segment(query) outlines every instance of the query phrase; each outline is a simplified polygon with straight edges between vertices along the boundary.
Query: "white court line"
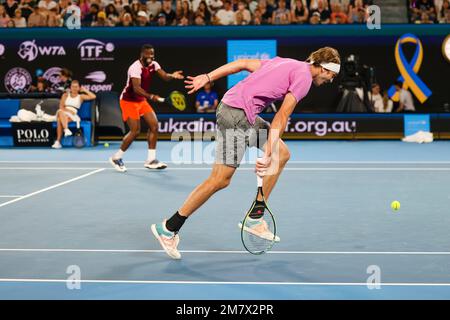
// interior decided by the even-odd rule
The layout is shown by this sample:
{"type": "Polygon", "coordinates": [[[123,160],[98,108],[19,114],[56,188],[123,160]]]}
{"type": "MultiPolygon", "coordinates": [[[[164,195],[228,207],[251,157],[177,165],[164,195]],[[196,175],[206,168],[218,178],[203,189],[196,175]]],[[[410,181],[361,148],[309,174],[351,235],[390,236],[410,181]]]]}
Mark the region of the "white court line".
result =
{"type": "MultiPolygon", "coordinates": [[[[446,287],[450,286],[450,283],[374,283],[340,282],[293,282],[242,282],[220,281],[179,281],[149,280],[79,280],[75,282],[82,283],[118,284],[177,284],[200,285],[261,285],[284,286],[365,286],[363,287],[380,285],[381,287],[386,286],[415,286],[446,287]]],[[[18,282],[41,283],[73,283],[73,280],[63,279],[32,279],[28,278],[16,279],[0,278],[0,282],[18,282]]]]}
{"type": "Polygon", "coordinates": [[[5,206],[22,200],[33,196],[53,189],[67,184],[84,178],[102,171],[104,171],[104,169],[99,169],[88,173],[74,178],[69,180],[64,181],[55,185],[39,190],[20,197],[4,203],[0,204],[0,208],[5,206]]]}
{"type": "MultiPolygon", "coordinates": [[[[299,168],[295,168],[287,167],[282,170],[287,171],[450,171],[450,168],[440,168],[424,167],[420,168],[408,167],[378,167],[365,167],[367,168],[359,167],[348,167],[344,168],[338,167],[321,167],[299,168]]],[[[106,167],[37,167],[0,167],[0,170],[93,170],[97,169],[102,170],[115,170],[114,168],[106,167]]],[[[160,171],[162,172],[167,171],[192,171],[211,170],[211,167],[182,167],[176,168],[170,167],[160,171]]],[[[252,167],[242,167],[237,170],[246,171],[252,171],[255,169],[252,167]]],[[[138,170],[151,171],[151,170],[144,168],[127,168],[128,171],[134,170],[138,170]]]]}
{"type": "MultiPolygon", "coordinates": [[[[266,254],[271,254],[318,255],[450,255],[450,252],[441,251],[443,252],[437,252],[403,251],[270,251],[266,254]]],[[[0,248],[0,253],[5,252],[51,252],[49,253],[58,252],[92,253],[164,253],[164,250],[154,250],[120,249],[86,249],[42,248],[0,248]]],[[[238,250],[180,250],[181,253],[219,254],[248,254],[248,251],[238,250]]]]}

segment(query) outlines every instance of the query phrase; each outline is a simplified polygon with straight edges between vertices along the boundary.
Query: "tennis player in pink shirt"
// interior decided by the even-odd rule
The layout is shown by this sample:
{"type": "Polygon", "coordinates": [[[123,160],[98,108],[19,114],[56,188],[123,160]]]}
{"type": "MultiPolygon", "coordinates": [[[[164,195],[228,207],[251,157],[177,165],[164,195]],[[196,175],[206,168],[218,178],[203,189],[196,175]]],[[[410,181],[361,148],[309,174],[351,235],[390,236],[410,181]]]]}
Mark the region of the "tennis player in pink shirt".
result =
{"type": "MultiPolygon", "coordinates": [[[[290,156],[288,148],[281,138],[289,118],[299,101],[307,95],[313,82],[316,86],[332,82],[340,70],[340,56],[337,50],[330,47],[324,47],[312,53],[305,62],[287,58],[276,57],[269,60],[245,59],[235,61],[222,66],[211,72],[193,77],[189,76],[185,82],[190,95],[205,85],[226,76],[245,70],[250,72],[249,76],[227,91],[217,109],[217,128],[215,161],[210,176],[194,189],[176,213],[169,219],[151,226],[152,232],[168,255],[175,260],[182,257],[177,248],[180,239],[178,233],[187,218],[208,200],[216,192],[228,186],[248,147],[256,146],[264,151],[264,157],[257,160],[255,169],[257,174],[263,178],[263,193],[268,198],[290,156]],[[283,101],[271,124],[262,119],[259,114],[274,101],[283,101]]],[[[263,225],[252,224],[253,234],[261,233],[261,237],[268,232],[263,225]]]]}

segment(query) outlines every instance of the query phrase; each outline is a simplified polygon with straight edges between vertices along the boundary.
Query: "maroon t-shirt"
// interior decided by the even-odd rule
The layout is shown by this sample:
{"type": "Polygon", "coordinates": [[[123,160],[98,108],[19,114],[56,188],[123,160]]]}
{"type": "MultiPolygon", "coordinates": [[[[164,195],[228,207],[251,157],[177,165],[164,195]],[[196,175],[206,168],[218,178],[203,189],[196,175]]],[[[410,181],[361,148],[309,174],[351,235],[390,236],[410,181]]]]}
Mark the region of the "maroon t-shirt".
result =
{"type": "Polygon", "coordinates": [[[134,92],[131,79],[133,78],[137,78],[141,79],[141,88],[147,92],[148,92],[154,74],[157,70],[161,69],[160,65],[154,60],[148,67],[144,67],[140,61],[141,60],[137,60],[129,67],[127,75],[127,83],[121,95],[120,99],[127,101],[133,101],[137,102],[144,101],[146,98],[143,96],[139,95],[134,92]]]}

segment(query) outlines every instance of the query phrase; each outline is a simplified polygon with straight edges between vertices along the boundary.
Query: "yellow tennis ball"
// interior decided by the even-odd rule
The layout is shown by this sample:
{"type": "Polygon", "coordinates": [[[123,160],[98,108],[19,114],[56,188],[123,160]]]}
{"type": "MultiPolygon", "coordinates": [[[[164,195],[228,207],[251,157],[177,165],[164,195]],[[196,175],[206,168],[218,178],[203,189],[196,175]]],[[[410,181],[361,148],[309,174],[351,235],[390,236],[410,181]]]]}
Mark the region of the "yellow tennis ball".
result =
{"type": "Polygon", "coordinates": [[[400,202],[398,201],[393,201],[391,204],[391,206],[392,210],[397,211],[400,209],[400,202]]]}
{"type": "Polygon", "coordinates": [[[109,147],[109,143],[104,143],[104,147],[106,148],[109,147]]]}

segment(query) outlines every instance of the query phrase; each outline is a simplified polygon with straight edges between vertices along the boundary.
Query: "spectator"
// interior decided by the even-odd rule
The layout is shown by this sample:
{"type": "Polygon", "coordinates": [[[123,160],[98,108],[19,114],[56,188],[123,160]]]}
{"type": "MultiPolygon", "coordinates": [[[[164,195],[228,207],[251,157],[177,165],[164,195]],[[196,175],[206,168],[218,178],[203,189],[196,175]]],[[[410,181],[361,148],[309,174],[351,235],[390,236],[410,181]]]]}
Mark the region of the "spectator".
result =
{"type": "Polygon", "coordinates": [[[8,20],[6,27],[9,28],[15,28],[15,24],[13,19],[9,19],[11,20],[8,20]]]}
{"type": "Polygon", "coordinates": [[[222,25],[233,25],[236,23],[235,19],[235,15],[232,9],[231,1],[229,0],[225,0],[224,4],[224,8],[220,9],[216,14],[217,20],[217,24],[222,25]]]}
{"type": "Polygon", "coordinates": [[[147,1],[147,9],[151,17],[157,17],[159,13],[160,13],[162,8],[161,1],[157,0],[149,0],[151,1],[147,1]]]}
{"type": "Polygon", "coordinates": [[[350,2],[354,2],[354,0],[350,1],[351,0],[330,0],[330,8],[332,13],[335,12],[341,12],[345,14],[348,12],[349,8],[350,2]]]}
{"type": "Polygon", "coordinates": [[[15,12],[18,8],[18,3],[14,0],[6,0],[5,8],[6,12],[10,18],[13,18],[15,16],[15,12]]]}
{"type": "Polygon", "coordinates": [[[259,8],[257,8],[254,13],[254,16],[252,22],[253,25],[261,25],[263,20],[261,12],[259,8]]]}
{"type": "Polygon", "coordinates": [[[167,22],[166,15],[162,12],[158,15],[157,24],[159,26],[167,26],[167,22]]]}
{"type": "Polygon", "coordinates": [[[34,8],[34,12],[29,16],[28,21],[28,27],[44,27],[47,25],[47,21],[46,16],[41,13],[41,9],[37,4],[34,8]]]}
{"type": "Polygon", "coordinates": [[[142,11],[139,11],[137,15],[136,22],[136,26],[143,27],[148,26],[149,24],[148,16],[147,16],[146,12],[142,11]]]}
{"type": "Polygon", "coordinates": [[[3,27],[7,27],[8,22],[10,19],[10,18],[5,9],[5,6],[1,4],[0,5],[0,28],[3,27]]]}
{"type": "Polygon", "coordinates": [[[42,77],[40,77],[37,79],[37,83],[36,86],[32,86],[31,88],[31,92],[38,93],[46,93],[48,92],[48,88],[46,79],[42,77]]]}
{"type": "Polygon", "coordinates": [[[275,10],[272,15],[272,24],[277,24],[275,25],[284,24],[290,24],[291,22],[291,16],[289,11],[286,7],[286,1],[284,0],[279,0],[278,5],[278,9],[275,10]]]}
{"type": "Polygon", "coordinates": [[[171,0],[163,0],[162,9],[161,13],[163,13],[165,18],[165,25],[174,25],[176,22],[176,16],[175,12],[172,8],[172,4],[171,0]]]}
{"type": "Polygon", "coordinates": [[[124,27],[128,27],[133,26],[133,21],[132,17],[130,13],[124,13],[121,18],[119,24],[118,22],[117,26],[124,27]]]}
{"type": "Polygon", "coordinates": [[[33,8],[30,4],[31,4],[31,0],[21,0],[21,1],[18,8],[22,10],[22,16],[28,21],[29,16],[33,13],[34,9],[33,8]]]}
{"type": "Polygon", "coordinates": [[[258,2],[255,0],[245,0],[246,6],[252,15],[253,15],[258,6],[258,2]]]}
{"type": "Polygon", "coordinates": [[[133,18],[137,18],[137,15],[140,10],[140,4],[139,0],[133,0],[130,6],[133,18]]]}
{"type": "Polygon", "coordinates": [[[199,26],[205,26],[206,24],[204,17],[201,14],[197,14],[195,17],[194,21],[194,25],[199,26]]]}
{"type": "Polygon", "coordinates": [[[192,11],[195,12],[198,10],[199,5],[202,0],[190,0],[190,4],[192,5],[192,11]]]}
{"type": "MultiPolygon", "coordinates": [[[[191,10],[190,11],[190,6],[189,1],[185,0],[184,0],[181,2],[182,14],[182,20],[184,18],[188,19],[188,24],[190,24],[192,20],[193,16],[193,14],[191,10]]],[[[198,8],[197,9],[198,11],[198,8]]]]}
{"type": "Polygon", "coordinates": [[[412,95],[408,90],[403,89],[403,84],[401,81],[397,81],[395,84],[396,91],[399,93],[399,108],[395,111],[398,112],[414,112],[415,108],[412,95]]]}
{"type": "Polygon", "coordinates": [[[379,84],[376,83],[372,85],[371,93],[370,91],[369,96],[369,100],[373,102],[374,106],[374,111],[377,113],[388,113],[392,112],[393,106],[393,101],[389,99],[388,95],[386,91],[382,93],[379,84]]]}
{"type": "Polygon", "coordinates": [[[308,9],[303,2],[303,0],[296,0],[294,4],[291,7],[291,22],[293,23],[300,24],[308,23],[309,11],[308,9]]]}
{"type": "Polygon", "coordinates": [[[421,15],[421,17],[419,21],[416,21],[416,23],[421,24],[432,24],[435,22],[431,20],[430,19],[430,18],[427,12],[422,12],[421,15]]]}
{"type": "Polygon", "coordinates": [[[80,86],[78,80],[73,80],[69,90],[62,95],[60,102],[60,107],[57,113],[57,137],[54,144],[53,143],[52,148],[56,149],[60,149],[62,147],[61,142],[62,136],[71,136],[72,132],[68,128],[68,123],[71,121],[80,121],[80,118],[77,114],[83,102],[95,99],[96,95],[85,88],[80,86]]]}
{"type": "Polygon", "coordinates": [[[209,24],[211,21],[211,14],[209,10],[205,1],[201,1],[199,4],[199,6],[195,14],[197,16],[199,16],[200,15],[203,19],[204,22],[209,24]]]}
{"type": "Polygon", "coordinates": [[[108,27],[112,26],[107,18],[107,16],[105,12],[104,11],[100,11],[97,15],[97,20],[92,22],[92,27],[108,27]]]}
{"type": "Polygon", "coordinates": [[[348,16],[343,12],[342,5],[339,3],[338,3],[334,5],[333,13],[332,11],[331,16],[331,24],[346,24],[348,21],[348,16]]]}
{"type": "Polygon", "coordinates": [[[16,9],[14,18],[12,19],[16,28],[26,28],[27,26],[27,25],[26,21],[24,17],[22,17],[22,13],[21,9],[16,9]]]}
{"type": "Polygon", "coordinates": [[[367,15],[368,15],[366,7],[363,2],[362,0],[355,0],[354,6],[350,5],[349,8],[349,12],[348,23],[354,24],[357,23],[365,23],[367,20],[367,15]]]}
{"type": "MultiPolygon", "coordinates": [[[[90,1],[88,0],[80,0],[79,5],[79,7],[81,11],[81,19],[83,19],[85,15],[87,15],[90,11],[90,1]]],[[[116,9],[120,10],[122,10],[122,5],[120,5],[120,9],[116,6],[116,9]]],[[[119,1],[121,2],[123,0],[116,0],[114,1],[119,1]]]]}
{"type": "Polygon", "coordinates": [[[83,25],[86,26],[90,26],[94,22],[97,20],[97,16],[99,12],[99,6],[96,4],[94,3],[90,5],[89,13],[84,16],[82,20],[83,25]]]}
{"type": "Polygon", "coordinates": [[[312,19],[316,22],[315,24],[319,23],[322,24],[329,24],[330,22],[331,13],[325,5],[323,0],[318,0],[317,3],[317,9],[314,9],[310,10],[310,14],[316,16],[314,17],[319,17],[319,19],[317,23],[317,18],[312,19]],[[314,13],[318,13],[320,15],[318,15],[314,13]]]}
{"type": "Polygon", "coordinates": [[[53,8],[57,8],[58,6],[58,5],[55,1],[51,0],[43,0],[39,1],[38,5],[43,9],[42,13],[46,15],[48,15],[49,11],[53,8]]]}
{"type": "Polygon", "coordinates": [[[189,18],[183,15],[178,21],[177,25],[180,26],[188,26],[190,25],[189,18]]]}
{"type": "Polygon", "coordinates": [[[268,8],[266,0],[259,0],[258,7],[259,11],[260,9],[262,20],[262,24],[271,24],[272,22],[272,15],[273,11],[270,6],[268,8]]]}
{"type": "Polygon", "coordinates": [[[105,12],[110,25],[113,26],[117,24],[120,20],[119,19],[119,13],[114,5],[115,4],[109,3],[105,8],[105,12]]]}
{"type": "Polygon", "coordinates": [[[219,9],[220,10],[223,6],[223,2],[220,0],[209,0],[208,4],[209,6],[210,11],[211,9],[211,14],[215,15],[219,9]]]}
{"type": "Polygon", "coordinates": [[[436,12],[433,0],[414,0],[416,1],[411,1],[411,12],[412,22],[422,21],[422,15],[424,12],[428,15],[429,19],[434,20],[436,19],[436,12]]]}
{"type": "Polygon", "coordinates": [[[56,91],[61,93],[64,92],[69,89],[72,82],[72,75],[73,75],[72,71],[66,68],[62,68],[59,75],[59,81],[57,85],[56,91]]]}
{"type": "Polygon", "coordinates": [[[450,9],[450,1],[448,0],[444,0],[441,7],[438,12],[439,12],[439,17],[438,19],[439,23],[450,23],[448,19],[448,17],[450,9]]]}
{"type": "Polygon", "coordinates": [[[58,13],[58,9],[59,8],[55,7],[51,9],[50,8],[49,14],[47,20],[47,26],[50,27],[61,27],[62,25],[61,17],[58,13]]]}
{"type": "MultiPolygon", "coordinates": [[[[246,25],[250,24],[251,20],[251,16],[250,12],[246,7],[246,3],[242,0],[240,0],[238,3],[238,9],[235,13],[235,20],[237,25],[246,25]]],[[[285,0],[281,0],[283,1],[285,0]]]]}
{"type": "Polygon", "coordinates": [[[204,86],[203,90],[199,91],[196,97],[196,104],[195,106],[198,113],[211,113],[215,112],[218,104],[218,97],[217,92],[211,90],[211,85],[212,84],[208,83],[204,86]]]}

